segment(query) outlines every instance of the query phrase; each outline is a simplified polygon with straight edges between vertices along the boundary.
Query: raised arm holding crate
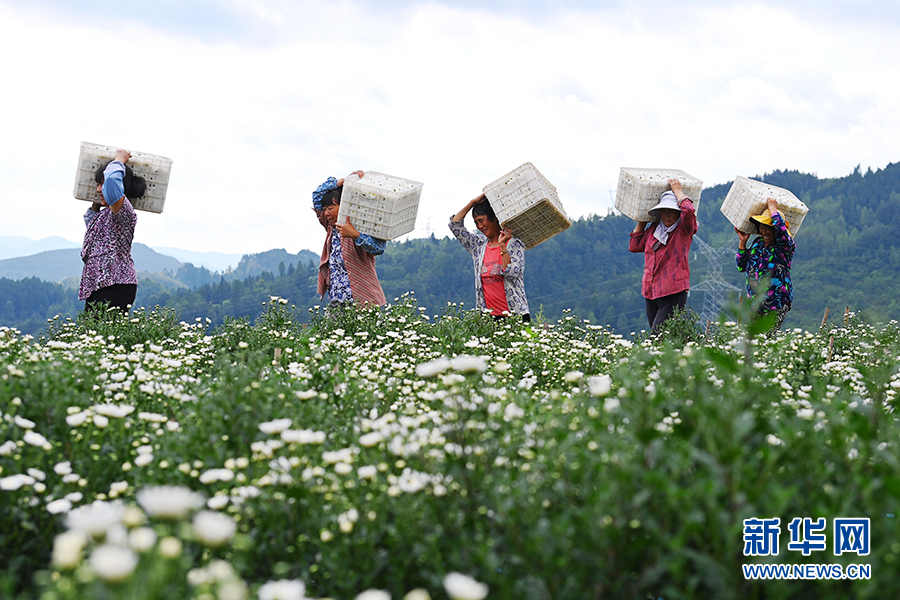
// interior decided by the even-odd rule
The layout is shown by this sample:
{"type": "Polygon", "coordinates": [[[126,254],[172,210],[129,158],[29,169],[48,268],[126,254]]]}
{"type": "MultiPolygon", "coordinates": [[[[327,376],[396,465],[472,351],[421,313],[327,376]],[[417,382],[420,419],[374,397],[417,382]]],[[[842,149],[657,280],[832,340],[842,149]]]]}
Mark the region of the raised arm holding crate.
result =
{"type": "MultiPolygon", "coordinates": [[[[330,177],[313,192],[313,208],[320,223],[327,231],[319,266],[317,291],[322,297],[327,291],[331,303],[341,305],[356,302],[369,305],[384,305],[386,300],[375,270],[375,257],[383,253],[387,242],[359,232],[348,219],[346,223],[341,224],[337,222],[340,205],[341,191],[345,180],[330,177]]],[[[351,174],[365,175],[362,171],[355,171],[351,174]]]]}
{"type": "Polygon", "coordinates": [[[501,228],[499,221],[483,193],[469,202],[450,220],[449,229],[472,256],[475,274],[476,308],[489,309],[494,317],[500,319],[509,314],[520,315],[524,321],[530,321],[530,315],[524,287],[524,244],[507,230],[501,228]],[[478,233],[473,233],[464,228],[464,218],[471,210],[478,233]]]}

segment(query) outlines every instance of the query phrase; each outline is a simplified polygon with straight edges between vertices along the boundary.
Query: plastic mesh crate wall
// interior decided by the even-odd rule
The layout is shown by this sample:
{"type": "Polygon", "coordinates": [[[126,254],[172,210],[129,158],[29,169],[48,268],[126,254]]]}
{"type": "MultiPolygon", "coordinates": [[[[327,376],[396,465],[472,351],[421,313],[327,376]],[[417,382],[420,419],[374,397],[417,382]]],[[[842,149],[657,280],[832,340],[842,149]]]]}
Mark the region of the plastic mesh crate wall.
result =
{"type": "Polygon", "coordinates": [[[530,163],[526,163],[484,187],[483,191],[502,226],[508,229],[530,249],[559,233],[569,228],[571,224],[558,197],[556,188],[530,163]]]}
{"type": "Polygon", "coordinates": [[[394,239],[409,232],[414,229],[423,183],[413,181],[368,170],[363,178],[353,175],[345,178],[341,199],[339,215],[339,222],[344,223],[348,216],[357,230],[379,239],[387,240],[394,239]]]}
{"type": "MultiPolygon", "coordinates": [[[[143,197],[138,199],[129,199],[136,210],[158,213],[163,212],[172,163],[171,159],[165,157],[137,152],[132,152],[132,157],[127,163],[136,175],[144,178],[148,186],[143,197]]],[[[99,167],[114,158],[118,148],[114,147],[82,142],[79,157],[74,189],[74,197],[83,201],[97,202],[101,201],[101,195],[96,191],[97,185],[93,175],[99,167]]]]}
{"type": "Polygon", "coordinates": [[[615,204],[615,208],[624,215],[636,221],[658,221],[649,216],[648,211],[659,203],[661,195],[666,191],[671,190],[668,179],[678,179],[682,184],[682,190],[692,201],[696,209],[702,190],[702,181],[681,170],[675,169],[629,168],[621,167],[615,204]]]}
{"type": "Polygon", "coordinates": [[[756,228],[749,219],[752,215],[759,215],[767,209],[767,198],[772,197],[777,201],[779,210],[790,225],[790,232],[795,235],[808,211],[807,206],[792,193],[785,189],[744,177],[738,176],[728,192],[720,210],[731,223],[744,233],[756,234],[756,228]]]}

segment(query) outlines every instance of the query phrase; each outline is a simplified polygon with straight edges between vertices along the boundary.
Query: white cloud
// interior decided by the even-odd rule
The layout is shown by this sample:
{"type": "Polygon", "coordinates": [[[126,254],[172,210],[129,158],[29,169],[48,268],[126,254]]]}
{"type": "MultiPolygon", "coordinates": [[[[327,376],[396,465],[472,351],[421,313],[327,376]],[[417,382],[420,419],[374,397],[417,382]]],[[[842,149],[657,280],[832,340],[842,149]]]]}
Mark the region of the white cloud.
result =
{"type": "Polygon", "coordinates": [[[872,27],[858,15],[849,27],[833,19],[809,19],[805,12],[762,4],[669,3],[649,9],[625,2],[603,10],[573,3],[557,8],[537,3],[520,18],[505,4],[503,11],[421,2],[377,3],[223,0],[169,28],[152,15],[110,22],[46,10],[47,4],[0,3],[0,52],[9,58],[0,67],[4,88],[0,167],[8,213],[0,234],[80,240],[83,205],[70,199],[79,143],[84,140],[170,156],[175,161],[164,215],[141,214],[135,240],[151,245],[231,252],[257,252],[275,247],[320,250],[323,234],[309,207],[311,190],[329,175],[342,176],[359,167],[425,182],[416,236],[428,225],[444,236],[446,219],[490,181],[530,160],[554,183],[571,216],[606,212],[621,166],[680,167],[711,185],[784,167],[831,176],[845,175],[858,163],[880,167],[899,158],[894,135],[900,116],[888,82],[897,80],[892,29],[872,27]]]}

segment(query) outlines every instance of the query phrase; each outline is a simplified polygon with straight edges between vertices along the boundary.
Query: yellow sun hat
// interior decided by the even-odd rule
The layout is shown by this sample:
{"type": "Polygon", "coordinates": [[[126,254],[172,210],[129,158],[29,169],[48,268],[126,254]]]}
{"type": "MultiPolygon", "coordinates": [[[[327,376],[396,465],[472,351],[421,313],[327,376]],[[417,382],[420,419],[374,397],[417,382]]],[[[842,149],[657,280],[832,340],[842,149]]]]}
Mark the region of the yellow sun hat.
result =
{"type": "MultiPolygon", "coordinates": [[[[764,212],[759,215],[751,216],[750,220],[763,225],[773,226],[773,221],[770,210],[767,208],[764,212]]],[[[785,218],[785,224],[787,228],[790,235],[792,235],[790,231],[790,224],[785,218]]]]}

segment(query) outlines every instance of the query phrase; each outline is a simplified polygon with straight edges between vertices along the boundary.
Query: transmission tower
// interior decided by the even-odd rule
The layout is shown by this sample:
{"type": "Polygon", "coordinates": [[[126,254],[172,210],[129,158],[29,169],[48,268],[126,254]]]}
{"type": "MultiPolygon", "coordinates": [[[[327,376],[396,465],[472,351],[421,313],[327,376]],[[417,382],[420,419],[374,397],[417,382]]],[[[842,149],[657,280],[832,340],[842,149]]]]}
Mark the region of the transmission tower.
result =
{"type": "Polygon", "coordinates": [[[733,257],[735,251],[733,246],[725,246],[714,248],[709,245],[696,234],[693,239],[699,246],[701,252],[707,256],[707,269],[706,278],[697,285],[692,287],[692,291],[700,291],[705,292],[702,312],[700,316],[701,323],[715,322],[725,303],[725,292],[732,291],[741,291],[739,288],[728,283],[722,278],[722,260],[733,257]]]}

